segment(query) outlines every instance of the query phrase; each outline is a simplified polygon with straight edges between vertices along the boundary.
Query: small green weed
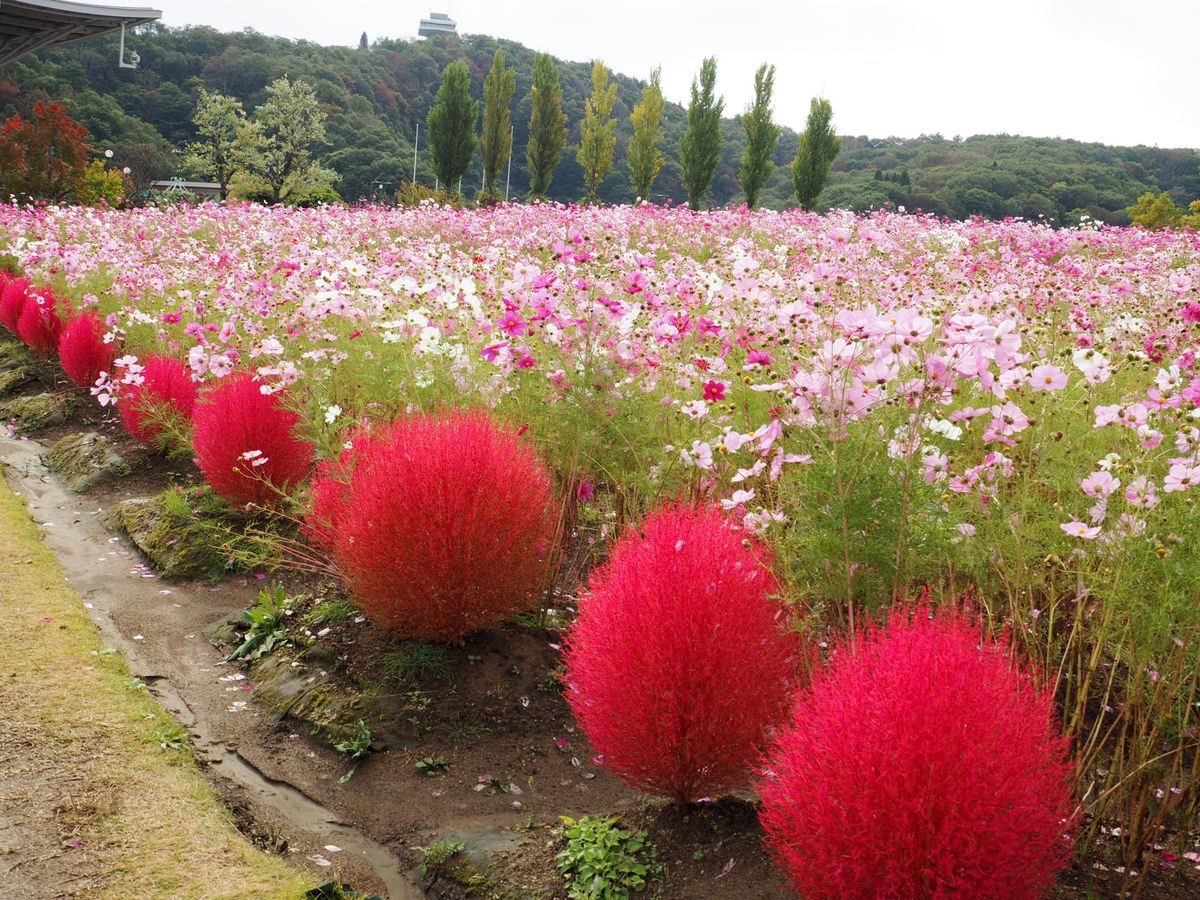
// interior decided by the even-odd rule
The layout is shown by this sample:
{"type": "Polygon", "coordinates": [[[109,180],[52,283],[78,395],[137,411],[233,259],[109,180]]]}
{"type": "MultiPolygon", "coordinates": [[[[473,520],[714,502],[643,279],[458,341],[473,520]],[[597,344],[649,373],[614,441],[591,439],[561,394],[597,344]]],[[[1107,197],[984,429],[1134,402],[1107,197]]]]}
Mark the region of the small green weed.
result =
{"type": "Polygon", "coordinates": [[[176,724],[162,724],[146,734],[146,741],[156,744],[164,751],[181,751],[187,746],[189,737],[186,729],[176,724]]]}
{"type": "Polygon", "coordinates": [[[326,601],[314,607],[305,618],[307,624],[315,626],[333,625],[351,620],[359,614],[358,608],[348,600],[343,599],[326,601]]]}
{"type": "MultiPolygon", "coordinates": [[[[352,737],[334,744],[334,749],[349,756],[351,760],[359,760],[369,751],[373,738],[373,734],[368,724],[360,718],[356,724],[356,734],[352,737]]],[[[339,778],[339,784],[344,784],[350,780],[357,769],[357,764],[344,775],[339,778]]]]}
{"type": "Polygon", "coordinates": [[[420,866],[420,873],[424,876],[442,871],[448,863],[465,849],[461,842],[452,842],[438,839],[427,846],[416,846],[411,848],[422,855],[422,862],[420,866]]]}
{"type": "Polygon", "coordinates": [[[388,677],[400,682],[417,683],[434,678],[449,680],[452,676],[449,650],[443,646],[421,642],[414,642],[402,648],[382,655],[380,659],[380,665],[388,677]]]}
{"type": "Polygon", "coordinates": [[[416,769],[428,777],[435,777],[449,772],[451,767],[444,756],[427,756],[420,759],[414,764],[416,769]]]}
{"type": "Polygon", "coordinates": [[[287,643],[289,639],[284,624],[291,602],[287,599],[282,586],[277,586],[272,590],[264,589],[260,591],[257,605],[243,613],[243,624],[249,626],[242,644],[231,654],[230,659],[248,661],[258,659],[287,643]]]}
{"type": "Polygon", "coordinates": [[[646,885],[647,879],[660,873],[661,867],[657,862],[656,850],[644,831],[632,832],[618,826],[619,817],[602,817],[588,815],[578,820],[565,816],[560,817],[563,826],[554,830],[555,836],[566,841],[566,848],[556,855],[557,866],[564,876],[568,895],[572,900],[626,900],[632,891],[641,891],[646,885]]]}

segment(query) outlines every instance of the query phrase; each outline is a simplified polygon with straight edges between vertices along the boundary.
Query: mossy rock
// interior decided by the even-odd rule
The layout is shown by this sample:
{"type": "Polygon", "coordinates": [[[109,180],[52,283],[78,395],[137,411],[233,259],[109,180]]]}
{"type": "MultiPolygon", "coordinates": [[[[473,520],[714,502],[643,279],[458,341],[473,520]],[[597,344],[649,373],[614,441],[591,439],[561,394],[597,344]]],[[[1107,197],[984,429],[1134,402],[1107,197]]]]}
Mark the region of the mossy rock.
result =
{"type": "Polygon", "coordinates": [[[0,422],[12,422],[17,429],[23,431],[33,431],[52,425],[61,424],[66,421],[70,403],[69,399],[62,395],[42,393],[16,397],[0,403],[0,422]]]}
{"type": "Polygon", "coordinates": [[[115,450],[109,440],[94,432],[70,434],[56,442],[46,454],[47,465],[62,476],[68,488],[77,493],[85,492],[102,481],[129,475],[130,468],[124,459],[115,450]]]}
{"type": "Polygon", "coordinates": [[[186,488],[174,487],[153,498],[126,500],[109,509],[105,520],[109,527],[126,533],[137,547],[148,557],[160,573],[167,577],[215,579],[229,573],[278,568],[277,541],[266,530],[242,518],[222,500],[206,488],[186,488]]]}
{"type": "Polygon", "coordinates": [[[253,697],[281,718],[286,716],[308,723],[332,740],[351,739],[357,734],[357,721],[367,718],[359,695],[341,696],[329,686],[328,677],[303,666],[293,668],[290,654],[276,653],[256,660],[251,669],[251,679],[254,685],[253,697]]]}
{"type": "Polygon", "coordinates": [[[346,694],[329,677],[334,665],[318,653],[302,652],[298,655],[278,652],[255,661],[251,667],[251,680],[254,685],[254,698],[279,717],[288,717],[307,723],[333,741],[354,737],[357,733],[357,722],[364,719],[371,727],[375,745],[384,748],[399,747],[417,736],[404,716],[404,707],[390,695],[363,693],[346,694]]]}
{"type": "Polygon", "coordinates": [[[0,397],[8,396],[36,379],[36,371],[32,367],[21,364],[6,366],[0,365],[0,397]]]}
{"type": "Polygon", "coordinates": [[[193,578],[216,578],[232,569],[232,564],[228,554],[221,548],[213,545],[208,534],[181,518],[165,504],[161,497],[126,500],[116,505],[110,512],[108,518],[109,524],[126,533],[137,547],[147,556],[161,574],[168,577],[193,578]]]}
{"type": "Polygon", "coordinates": [[[245,627],[244,610],[235,610],[205,628],[203,634],[214,646],[227,648],[231,651],[243,642],[238,630],[245,627]]]}
{"type": "Polygon", "coordinates": [[[0,337],[0,371],[33,363],[32,353],[24,343],[13,339],[0,337]]]}

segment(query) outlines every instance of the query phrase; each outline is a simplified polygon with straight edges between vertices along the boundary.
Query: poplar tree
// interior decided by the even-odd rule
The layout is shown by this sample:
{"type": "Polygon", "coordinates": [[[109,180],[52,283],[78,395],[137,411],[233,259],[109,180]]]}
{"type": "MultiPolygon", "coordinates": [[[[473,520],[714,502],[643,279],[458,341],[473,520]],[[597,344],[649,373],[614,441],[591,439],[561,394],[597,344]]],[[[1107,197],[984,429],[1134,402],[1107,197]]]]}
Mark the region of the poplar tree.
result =
{"type": "Polygon", "coordinates": [[[459,60],[446,66],[434,103],[427,116],[427,125],[436,174],[447,190],[454,191],[469,166],[477,144],[476,123],[479,113],[479,103],[470,97],[470,72],[466,62],[459,60]]]}
{"type": "Polygon", "coordinates": [[[746,137],[746,145],[742,157],[739,180],[747,199],[747,205],[752,209],[757,206],[760,192],[766,183],[773,167],[772,156],[775,150],[781,130],[773,121],[771,105],[776,67],[763,63],[755,73],[755,94],[753,103],[747,107],[742,122],[746,137]]]}
{"type": "Polygon", "coordinates": [[[515,73],[506,66],[503,51],[498,48],[494,54],[492,65],[483,87],[484,99],[483,126],[481,141],[483,164],[483,195],[487,200],[496,197],[495,183],[499,173],[509,158],[512,144],[510,106],[515,90],[515,73]]]}
{"type": "Polygon", "coordinates": [[[643,90],[641,102],[633,109],[631,116],[633,134],[627,149],[627,161],[630,172],[630,179],[637,197],[648,201],[653,184],[665,163],[660,147],[663,138],[662,119],[664,107],[664,99],[661,88],[661,68],[655,68],[651,73],[649,81],[643,90]]]}
{"type": "Polygon", "coordinates": [[[805,131],[800,135],[797,155],[791,165],[793,182],[797,198],[802,208],[810,212],[827,181],[832,162],[841,150],[841,140],[833,130],[831,105],[827,99],[814,97],[811,101],[805,131]]]}
{"type": "Polygon", "coordinates": [[[592,73],[593,93],[585,102],[585,117],[581,126],[580,144],[575,157],[583,171],[587,201],[598,202],[599,187],[612,166],[616,143],[615,133],[616,121],[611,115],[616,102],[616,84],[609,84],[609,73],[601,60],[595,60],[592,73]]]}
{"type": "Polygon", "coordinates": [[[559,81],[559,73],[552,57],[548,54],[538,53],[535,57],[531,90],[531,113],[529,123],[529,138],[526,157],[527,167],[530,174],[530,192],[533,197],[544,197],[548,190],[566,140],[566,118],[562,108],[562,92],[559,81]]]}
{"type": "Polygon", "coordinates": [[[709,191],[720,157],[721,143],[720,122],[724,107],[724,99],[715,97],[716,59],[710,56],[703,61],[698,81],[693,78],[688,114],[688,125],[680,146],[680,161],[684,186],[688,194],[690,209],[699,210],[702,201],[709,191]]]}

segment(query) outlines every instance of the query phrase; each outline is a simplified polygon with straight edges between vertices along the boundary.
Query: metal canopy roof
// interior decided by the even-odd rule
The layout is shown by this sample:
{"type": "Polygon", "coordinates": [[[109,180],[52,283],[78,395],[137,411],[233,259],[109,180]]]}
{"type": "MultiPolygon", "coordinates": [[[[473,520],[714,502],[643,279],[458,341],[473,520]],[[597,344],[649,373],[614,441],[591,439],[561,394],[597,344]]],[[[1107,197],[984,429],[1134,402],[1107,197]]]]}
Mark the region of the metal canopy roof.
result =
{"type": "Polygon", "coordinates": [[[0,0],[0,66],[10,63],[23,56],[49,46],[72,42],[118,29],[122,26],[132,26],[161,19],[161,10],[137,7],[116,7],[63,0],[0,0]]]}

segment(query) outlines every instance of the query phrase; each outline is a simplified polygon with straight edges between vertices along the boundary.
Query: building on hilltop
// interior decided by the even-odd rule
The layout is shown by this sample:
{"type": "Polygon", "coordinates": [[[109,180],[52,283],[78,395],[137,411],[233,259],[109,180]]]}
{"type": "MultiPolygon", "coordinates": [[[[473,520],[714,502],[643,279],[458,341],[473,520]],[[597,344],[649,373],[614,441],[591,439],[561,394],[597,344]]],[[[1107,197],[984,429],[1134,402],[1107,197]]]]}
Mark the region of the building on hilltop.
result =
{"type": "Polygon", "coordinates": [[[431,12],[428,18],[421,18],[418,34],[422,37],[427,37],[435,35],[456,34],[456,22],[444,13],[437,13],[431,12]]]}

